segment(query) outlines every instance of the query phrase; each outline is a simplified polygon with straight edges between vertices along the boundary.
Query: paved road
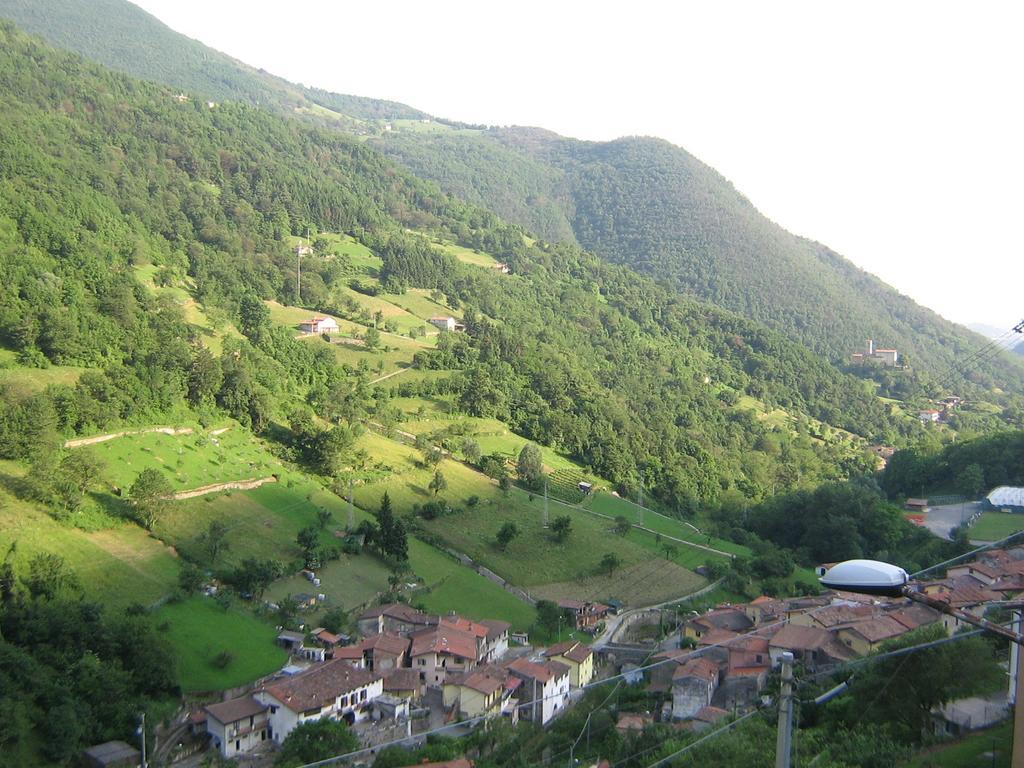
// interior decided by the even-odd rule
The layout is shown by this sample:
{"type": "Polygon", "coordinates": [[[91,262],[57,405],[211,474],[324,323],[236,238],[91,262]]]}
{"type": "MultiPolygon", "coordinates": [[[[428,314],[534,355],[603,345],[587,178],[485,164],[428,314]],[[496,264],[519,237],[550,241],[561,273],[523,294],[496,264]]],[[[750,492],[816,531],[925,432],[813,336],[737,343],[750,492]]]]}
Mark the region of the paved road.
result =
{"type": "Polygon", "coordinates": [[[948,540],[951,536],[951,530],[970,518],[973,513],[980,510],[981,502],[965,502],[956,504],[930,507],[926,514],[924,523],[925,527],[935,535],[948,540]]]}

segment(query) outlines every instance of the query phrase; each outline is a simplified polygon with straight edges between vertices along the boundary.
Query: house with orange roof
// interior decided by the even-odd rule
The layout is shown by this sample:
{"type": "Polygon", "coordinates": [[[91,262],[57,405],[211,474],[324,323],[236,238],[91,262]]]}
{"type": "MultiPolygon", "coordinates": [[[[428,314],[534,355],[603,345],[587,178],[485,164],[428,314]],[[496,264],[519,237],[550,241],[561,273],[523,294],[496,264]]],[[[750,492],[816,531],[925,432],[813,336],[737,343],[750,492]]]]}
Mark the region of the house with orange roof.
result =
{"type": "Polygon", "coordinates": [[[530,704],[520,709],[520,716],[544,726],[568,705],[570,685],[570,670],[568,666],[557,661],[532,661],[526,658],[518,658],[505,666],[509,673],[522,681],[518,696],[520,705],[530,704]]]}
{"type": "Polygon", "coordinates": [[[692,658],[674,671],[672,683],[672,715],[674,719],[683,720],[692,717],[702,708],[709,705],[719,682],[719,666],[707,658],[692,658]]]}
{"type": "Polygon", "coordinates": [[[567,665],[570,669],[570,682],[572,686],[577,688],[588,685],[594,676],[594,653],[590,646],[575,640],[569,640],[550,647],[543,652],[544,656],[567,665]]]}
{"type": "Polygon", "coordinates": [[[319,720],[326,717],[336,720],[343,720],[351,724],[370,718],[372,701],[383,694],[382,676],[366,670],[356,668],[342,660],[335,660],[311,668],[303,673],[268,683],[252,696],[256,701],[269,708],[268,738],[279,744],[300,724],[319,720]]]}
{"type": "Polygon", "coordinates": [[[857,654],[863,656],[875,650],[884,642],[904,634],[908,631],[907,626],[890,616],[881,616],[863,620],[836,629],[835,634],[838,639],[857,654]]]}
{"type": "Polygon", "coordinates": [[[435,628],[422,631],[412,635],[410,655],[412,668],[420,672],[427,685],[437,687],[443,685],[447,675],[454,673],[460,674],[469,671],[477,665],[478,647],[476,636],[451,626],[440,624],[435,628]]]}

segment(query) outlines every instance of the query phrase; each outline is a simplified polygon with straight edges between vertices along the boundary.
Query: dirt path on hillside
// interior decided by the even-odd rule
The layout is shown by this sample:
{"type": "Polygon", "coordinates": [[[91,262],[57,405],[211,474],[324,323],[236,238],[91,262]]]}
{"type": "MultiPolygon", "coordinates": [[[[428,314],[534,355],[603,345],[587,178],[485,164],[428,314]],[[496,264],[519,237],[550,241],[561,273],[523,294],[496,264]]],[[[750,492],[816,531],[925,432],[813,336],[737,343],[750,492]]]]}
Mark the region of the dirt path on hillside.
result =
{"type": "Polygon", "coordinates": [[[267,477],[225,482],[200,487],[175,493],[172,497],[175,500],[182,500],[227,490],[247,490],[257,488],[265,484],[277,482],[277,477],[272,475],[267,477]]]}
{"type": "Polygon", "coordinates": [[[195,430],[190,427],[177,428],[173,427],[155,427],[137,430],[128,430],[83,438],[78,438],[64,441],[63,448],[77,448],[104,442],[122,437],[150,433],[160,433],[174,436],[192,434],[195,430]]]}

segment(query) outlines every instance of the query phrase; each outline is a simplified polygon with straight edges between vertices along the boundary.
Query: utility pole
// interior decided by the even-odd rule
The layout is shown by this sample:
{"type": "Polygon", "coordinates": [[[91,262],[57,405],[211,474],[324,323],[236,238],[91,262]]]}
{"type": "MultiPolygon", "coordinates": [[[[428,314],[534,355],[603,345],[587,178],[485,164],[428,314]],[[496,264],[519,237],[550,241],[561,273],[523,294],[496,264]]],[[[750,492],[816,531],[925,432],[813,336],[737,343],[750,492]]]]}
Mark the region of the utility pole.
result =
{"type": "Polygon", "coordinates": [[[791,753],[793,714],[792,684],[793,678],[793,654],[789,652],[784,652],[781,657],[782,669],[781,690],[780,694],[775,768],[791,768],[791,753]]]}
{"type": "Polygon", "coordinates": [[[145,715],[143,711],[140,716],[140,724],[138,732],[141,736],[141,764],[142,768],[148,768],[147,764],[146,747],[145,715]]]}
{"type": "Polygon", "coordinates": [[[348,491],[348,526],[349,532],[353,532],[355,529],[354,508],[353,501],[353,484],[350,477],[348,491]]]}
{"type": "MultiPolygon", "coordinates": [[[[1014,720],[1012,753],[1011,766],[1024,766],[1024,654],[1019,644],[1011,642],[1011,668],[1014,672],[1014,720]]],[[[1017,633],[1021,633],[1022,625],[1022,614],[1021,609],[1013,610],[1013,626],[1017,633]]]]}
{"type": "Polygon", "coordinates": [[[643,498],[644,476],[644,471],[641,467],[640,472],[639,495],[638,507],[639,505],[639,525],[644,527],[644,513],[643,498]]]}
{"type": "Polygon", "coordinates": [[[546,474],[544,477],[544,492],[543,515],[543,528],[549,528],[549,512],[548,489],[548,478],[546,474]]]}

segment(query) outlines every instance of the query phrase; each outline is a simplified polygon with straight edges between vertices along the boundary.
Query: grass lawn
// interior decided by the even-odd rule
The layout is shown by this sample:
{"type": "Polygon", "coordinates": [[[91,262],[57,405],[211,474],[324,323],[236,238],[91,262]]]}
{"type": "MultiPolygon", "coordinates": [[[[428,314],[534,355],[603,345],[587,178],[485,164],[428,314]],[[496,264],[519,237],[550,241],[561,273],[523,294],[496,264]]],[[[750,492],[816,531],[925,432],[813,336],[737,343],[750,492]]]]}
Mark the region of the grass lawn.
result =
{"type": "Polygon", "coordinates": [[[430,296],[431,291],[423,289],[409,289],[403,294],[381,294],[382,298],[418,317],[425,321],[438,316],[450,316],[462,319],[462,312],[454,309],[443,303],[434,301],[430,296]]]}
{"type": "Polygon", "coordinates": [[[1024,529],[1024,514],[1018,514],[993,511],[986,511],[969,530],[969,539],[981,541],[996,541],[1024,529]]]}
{"type": "MultiPolygon", "coordinates": [[[[749,556],[751,552],[747,547],[696,532],[693,528],[679,520],[660,514],[648,509],[643,509],[643,526],[656,532],[711,547],[731,554],[749,556]]],[[[592,493],[581,505],[601,514],[613,517],[622,516],[636,525],[640,522],[641,510],[636,504],[602,491],[592,493]]],[[[702,553],[702,561],[714,554],[696,550],[702,553]]]]}
{"type": "Polygon", "coordinates": [[[240,607],[232,607],[225,611],[211,598],[197,596],[181,602],[163,605],[153,615],[155,624],[164,631],[177,651],[178,680],[184,690],[190,692],[222,690],[249,682],[279,669],[287,662],[287,653],[275,644],[277,630],[240,607]],[[216,656],[225,651],[233,655],[225,667],[219,667],[215,662],[216,656]]]}
{"type": "Polygon", "coordinates": [[[327,563],[316,571],[316,575],[321,581],[320,586],[315,586],[299,573],[276,581],[266,593],[266,599],[276,602],[288,595],[303,593],[321,593],[327,595],[327,602],[322,611],[317,611],[315,616],[338,605],[348,611],[368,607],[378,595],[387,590],[390,571],[382,561],[370,554],[352,555],[343,554],[339,560],[327,563]]]}
{"type": "Polygon", "coordinates": [[[0,391],[6,391],[9,397],[20,399],[41,391],[51,384],[59,384],[74,386],[86,368],[71,366],[51,366],[47,368],[30,368],[17,365],[17,354],[10,350],[0,350],[0,391]]]}
{"type": "MultiPolygon", "coordinates": [[[[322,232],[311,236],[311,241],[321,237],[329,241],[328,253],[347,258],[354,271],[375,273],[382,265],[381,259],[373,254],[371,250],[348,235],[329,232],[322,232]]],[[[306,243],[305,237],[289,236],[289,243],[292,248],[306,243]]]]}
{"type": "Polygon", "coordinates": [[[105,462],[103,477],[112,484],[127,489],[144,469],[155,467],[162,470],[175,490],[191,489],[215,483],[266,476],[283,471],[283,466],[252,434],[235,424],[225,432],[216,436],[201,430],[185,435],[167,435],[159,432],[131,435],[77,449],[90,451],[105,462]]]}
{"type": "Polygon", "coordinates": [[[969,735],[949,745],[937,747],[917,756],[903,765],[908,768],[1010,768],[1012,752],[1012,721],[1008,721],[995,727],[969,735]]]}
{"type": "Polygon", "coordinates": [[[406,368],[411,367],[414,355],[418,352],[431,347],[434,339],[422,340],[415,340],[382,332],[380,345],[377,349],[371,350],[365,347],[361,341],[341,339],[329,344],[320,337],[306,337],[302,339],[307,343],[327,346],[332,352],[340,365],[346,365],[356,370],[363,362],[370,370],[378,372],[382,375],[406,368]]]}
{"type": "Polygon", "coordinates": [[[350,297],[371,315],[379,311],[381,312],[385,321],[391,320],[397,325],[399,332],[407,334],[412,328],[426,329],[428,332],[434,330],[426,321],[403,308],[379,296],[370,296],[356,291],[347,287],[339,287],[338,291],[341,296],[350,297]]]}
{"type": "Polygon", "coordinates": [[[16,497],[9,489],[25,471],[13,462],[0,462],[0,548],[5,554],[13,543],[17,544],[14,559],[15,568],[23,572],[32,556],[41,553],[55,553],[61,555],[70,569],[77,575],[89,597],[114,607],[122,607],[135,603],[150,605],[172,590],[177,580],[178,564],[173,552],[134,524],[108,519],[106,529],[89,532],[55,520],[39,507],[16,497]]]}
{"type": "MultiPolygon", "coordinates": [[[[448,481],[448,489],[438,496],[460,509],[454,514],[432,521],[418,521],[422,527],[520,587],[586,579],[596,574],[603,553],[615,550],[625,567],[651,559],[652,549],[626,538],[611,537],[609,522],[583,511],[551,503],[549,516],[568,515],[572,521],[572,533],[564,544],[555,542],[551,533],[542,526],[543,499],[516,488],[504,495],[491,479],[458,462],[445,459],[438,467],[448,481]],[[504,522],[514,522],[521,532],[504,553],[493,545],[495,534],[504,522]],[[466,499],[476,495],[479,500],[475,507],[466,507],[466,499]]],[[[355,498],[361,507],[377,509],[384,492],[388,491],[397,513],[408,516],[414,504],[421,504],[433,498],[427,488],[435,469],[420,467],[418,451],[373,434],[374,445],[365,446],[372,456],[381,456],[380,442],[392,442],[386,460],[392,472],[384,478],[355,489],[355,498]]]]}
{"type": "Polygon", "coordinates": [[[460,261],[464,263],[487,268],[492,268],[496,266],[499,261],[489,254],[464,247],[453,243],[441,241],[434,241],[434,244],[452,255],[460,261]]]}
{"type": "Polygon", "coordinates": [[[438,613],[446,613],[453,610],[468,618],[479,619],[491,618],[509,621],[516,630],[527,630],[537,617],[534,608],[488,579],[461,565],[445,554],[419,540],[410,538],[409,543],[410,564],[417,575],[424,580],[424,589],[413,592],[409,597],[413,603],[422,604],[427,611],[438,613]]]}

